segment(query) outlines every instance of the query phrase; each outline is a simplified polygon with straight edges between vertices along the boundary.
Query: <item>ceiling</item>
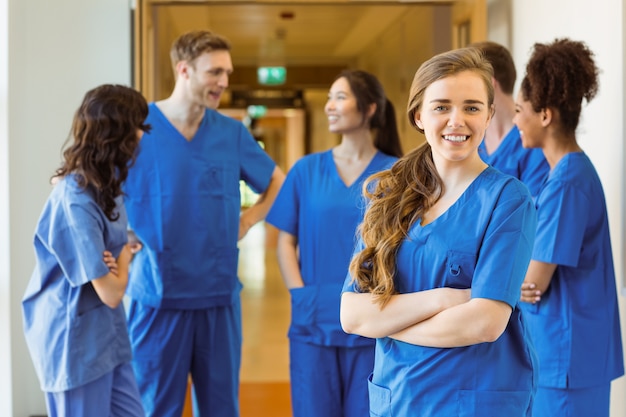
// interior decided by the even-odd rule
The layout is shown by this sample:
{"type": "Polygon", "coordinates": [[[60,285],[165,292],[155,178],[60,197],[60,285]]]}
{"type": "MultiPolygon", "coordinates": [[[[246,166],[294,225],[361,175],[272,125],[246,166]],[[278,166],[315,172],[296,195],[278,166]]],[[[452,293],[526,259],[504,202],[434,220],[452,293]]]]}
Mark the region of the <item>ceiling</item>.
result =
{"type": "Polygon", "coordinates": [[[207,28],[228,38],[233,45],[232,56],[234,65],[345,65],[361,53],[362,49],[379,37],[410,8],[449,4],[451,0],[429,1],[336,1],[332,3],[312,2],[299,2],[291,3],[274,0],[270,3],[243,2],[236,1],[222,2],[208,1],[162,2],[156,0],[154,4],[155,24],[159,26],[158,32],[169,39],[161,39],[169,45],[179,34],[192,29],[207,28]]]}

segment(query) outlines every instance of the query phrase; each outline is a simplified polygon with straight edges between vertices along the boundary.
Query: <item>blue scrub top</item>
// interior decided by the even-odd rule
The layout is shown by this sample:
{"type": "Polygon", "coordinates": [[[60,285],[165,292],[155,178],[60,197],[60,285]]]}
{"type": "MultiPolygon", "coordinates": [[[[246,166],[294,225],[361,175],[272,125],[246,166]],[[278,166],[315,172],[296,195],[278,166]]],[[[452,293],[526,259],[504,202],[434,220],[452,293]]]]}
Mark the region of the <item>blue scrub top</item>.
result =
{"type": "Polygon", "coordinates": [[[536,202],[538,213],[538,229],[533,256],[534,260],[558,265],[548,289],[537,304],[521,303],[534,341],[539,359],[539,386],[558,388],[581,388],[604,384],[624,374],[623,356],[615,276],[605,197],[599,177],[588,156],[582,153],[569,153],[555,166],[539,195],[536,202]]]}
{"type": "Polygon", "coordinates": [[[362,219],[365,203],[362,194],[363,183],[370,175],[390,167],[398,158],[378,152],[363,172],[353,184],[346,186],[339,174],[332,155],[332,150],[308,155],[298,161],[290,170],[278,196],[265,221],[284,231],[297,237],[299,249],[299,265],[305,287],[291,290],[292,310],[292,320],[288,336],[295,340],[322,345],[347,346],[360,346],[373,345],[373,340],[344,333],[340,325],[339,312],[341,290],[354,248],[357,227],[362,219]]]}
{"type": "MultiPolygon", "coordinates": [[[[507,328],[494,343],[482,343],[464,347],[442,349],[409,344],[386,337],[377,339],[375,365],[370,384],[370,404],[373,415],[411,416],[419,409],[419,416],[458,417],[461,409],[464,416],[525,416],[534,392],[534,355],[523,318],[518,307],[521,287],[530,259],[536,227],[536,212],[527,186],[489,166],[473,182],[455,203],[437,219],[423,227],[418,220],[410,229],[397,254],[396,290],[401,294],[443,287],[471,288],[471,298],[484,298],[506,302],[513,309],[507,328]]],[[[344,291],[356,291],[349,275],[345,282],[344,291]]]]}
{"type": "Polygon", "coordinates": [[[523,147],[519,131],[515,125],[502,141],[498,147],[492,154],[488,154],[484,140],[479,146],[478,151],[481,158],[484,162],[507,174],[511,175],[523,182],[529,189],[533,197],[536,197],[549,172],[549,166],[541,149],[537,148],[527,149],[523,147]]]}
{"type": "Polygon", "coordinates": [[[121,197],[117,199],[117,211],[119,218],[113,222],[108,219],[95,201],[93,191],[80,189],[73,175],[68,175],[55,185],[44,207],[36,228],[34,242],[36,265],[22,302],[26,341],[40,381],[42,390],[49,392],[65,391],[84,385],[101,377],[119,365],[131,361],[131,351],[123,305],[113,309],[103,304],[90,281],[108,274],[109,270],[103,260],[103,252],[108,249],[116,258],[127,241],[127,219],[121,197]]]}
{"type": "Polygon", "coordinates": [[[152,126],[151,132],[144,135],[140,144],[139,156],[130,171],[124,187],[130,228],[134,230],[144,246],[133,261],[127,293],[131,298],[155,308],[194,309],[231,305],[241,288],[237,275],[238,251],[237,245],[241,204],[239,180],[244,180],[257,192],[266,191],[276,165],[253,138],[243,124],[208,108],[192,141],[187,141],[152,102],[146,122],[152,126]]]}

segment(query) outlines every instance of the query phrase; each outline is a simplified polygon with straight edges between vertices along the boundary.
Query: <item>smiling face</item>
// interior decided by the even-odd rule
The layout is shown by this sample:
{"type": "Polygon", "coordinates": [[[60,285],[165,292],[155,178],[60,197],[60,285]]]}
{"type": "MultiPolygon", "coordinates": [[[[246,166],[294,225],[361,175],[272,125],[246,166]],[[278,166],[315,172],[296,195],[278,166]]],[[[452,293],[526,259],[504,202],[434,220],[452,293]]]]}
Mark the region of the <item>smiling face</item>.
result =
{"type": "Polygon", "coordinates": [[[517,96],[515,107],[515,114],[513,121],[519,129],[523,148],[542,148],[543,136],[542,112],[535,112],[530,101],[524,99],[522,92],[520,91],[517,96]]]}
{"type": "Polygon", "coordinates": [[[487,88],[482,77],[471,71],[464,71],[436,80],[425,89],[420,109],[415,114],[415,122],[418,127],[423,130],[427,140],[431,147],[435,161],[441,161],[458,162],[478,158],[477,148],[483,139],[487,127],[491,119],[493,111],[489,104],[487,88]]]}
{"type": "Polygon", "coordinates": [[[186,78],[187,84],[188,98],[195,104],[205,106],[215,110],[218,106],[222,95],[224,91],[228,86],[229,75],[233,72],[233,68],[230,53],[226,50],[214,50],[216,51],[206,52],[197,57],[192,63],[182,62],[183,67],[182,74],[186,78]]]}
{"type": "Polygon", "coordinates": [[[358,109],[356,98],[346,78],[342,77],[336,80],[332,85],[329,92],[328,97],[324,110],[327,116],[329,125],[329,130],[334,133],[344,134],[350,132],[363,128],[367,128],[365,117],[358,109]]]}

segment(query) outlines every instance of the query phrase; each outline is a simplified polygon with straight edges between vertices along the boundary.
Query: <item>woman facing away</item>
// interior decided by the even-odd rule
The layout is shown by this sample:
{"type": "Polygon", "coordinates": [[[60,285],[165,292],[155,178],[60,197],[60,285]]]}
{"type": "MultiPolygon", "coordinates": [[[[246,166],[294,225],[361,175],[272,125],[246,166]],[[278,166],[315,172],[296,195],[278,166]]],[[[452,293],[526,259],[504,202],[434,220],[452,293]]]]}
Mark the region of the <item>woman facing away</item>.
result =
{"type": "Polygon", "coordinates": [[[410,92],[408,115],[410,123],[426,135],[426,143],[399,160],[391,169],[372,176],[363,187],[370,202],[360,229],[360,239],[344,287],[341,304],[341,323],[346,332],[376,338],[375,366],[369,381],[370,416],[475,417],[529,416],[534,390],[534,358],[518,305],[521,285],[530,259],[536,225],[536,213],[528,189],[519,181],[490,167],[481,160],[477,150],[494,112],[491,66],[476,48],[464,48],[440,54],[425,62],[417,71],[410,92]]]}
{"type": "Polygon", "coordinates": [[[130,88],[118,85],[102,85],[87,92],[74,117],[71,134],[72,143],[63,153],[63,161],[53,177],[54,186],[39,218],[34,239],[36,265],[22,302],[26,341],[46,399],[48,416],[135,417],[144,415],[131,363],[131,351],[122,299],[128,281],[128,268],[132,255],[140,247],[128,244],[126,214],[122,200],[121,186],[134,159],[141,135],[150,127],[143,124],[148,112],[147,103],[140,93],[130,88]]]}
{"type": "Polygon", "coordinates": [[[535,44],[517,99],[514,121],[519,128],[524,148],[541,148],[550,166],[549,177],[540,190],[536,200],[538,219],[537,235],[527,275],[522,288],[521,307],[528,322],[539,360],[539,383],[532,416],[604,417],[609,415],[611,381],[624,374],[623,356],[615,276],[606,203],[601,181],[592,163],[577,142],[576,134],[583,98],[588,102],[595,97],[598,89],[598,71],[592,53],[584,43],[567,39],[559,39],[547,44],[535,44]]]}
{"type": "Polygon", "coordinates": [[[293,417],[347,417],[368,415],[367,378],[374,364],[374,340],[346,334],[342,331],[339,319],[339,310],[341,289],[354,247],[356,229],[363,216],[364,203],[361,193],[363,181],[370,175],[391,166],[402,153],[392,104],[386,97],[381,84],[373,74],[359,70],[348,70],[341,73],[332,84],[325,107],[330,131],[341,135],[341,142],[330,150],[305,156],[292,167],[266,220],[280,230],[277,251],[279,265],[285,283],[290,292],[292,305],[292,319],[289,332],[290,346],[290,375],[292,394],[293,417]]]}

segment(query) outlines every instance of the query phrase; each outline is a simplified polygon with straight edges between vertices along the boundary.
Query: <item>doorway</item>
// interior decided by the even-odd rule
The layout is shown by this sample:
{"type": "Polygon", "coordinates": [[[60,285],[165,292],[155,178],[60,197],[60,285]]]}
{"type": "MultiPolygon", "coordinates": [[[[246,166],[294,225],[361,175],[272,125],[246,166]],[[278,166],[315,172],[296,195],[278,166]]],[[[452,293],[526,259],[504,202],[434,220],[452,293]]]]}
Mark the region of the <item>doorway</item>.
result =
{"type": "MultiPolygon", "coordinates": [[[[471,42],[486,39],[486,0],[445,0],[401,2],[393,0],[339,2],[292,2],[279,0],[268,3],[254,0],[221,2],[213,1],[137,0],[134,29],[134,85],[151,101],[168,97],[174,83],[168,51],[173,39],[187,30],[205,28],[225,36],[232,42],[234,71],[229,89],[250,91],[265,88],[258,83],[256,68],[269,61],[285,66],[287,75],[285,84],[273,87],[277,90],[300,89],[304,91],[305,102],[302,108],[270,108],[257,124],[264,133],[267,151],[285,172],[305,153],[327,149],[337,143],[337,138],[328,133],[322,104],[335,77],[344,67],[360,68],[376,74],[397,111],[398,125],[405,151],[423,142],[423,137],[410,127],[401,111],[406,104],[407,93],[415,71],[423,61],[435,54],[471,42]]],[[[289,404],[288,381],[288,360],[286,332],[289,320],[288,294],[281,281],[273,252],[273,231],[264,227],[255,227],[241,244],[240,275],[245,284],[242,294],[244,317],[244,341],[242,365],[242,397],[255,401],[257,408],[252,410],[242,403],[242,417],[261,416],[263,403],[247,394],[264,392],[262,388],[278,383],[278,398],[268,391],[261,398],[269,398],[277,408],[289,404]]],[[[227,93],[219,111],[238,119],[246,118],[246,109],[233,106],[227,93]]],[[[275,408],[267,415],[282,416],[275,408]]]]}

